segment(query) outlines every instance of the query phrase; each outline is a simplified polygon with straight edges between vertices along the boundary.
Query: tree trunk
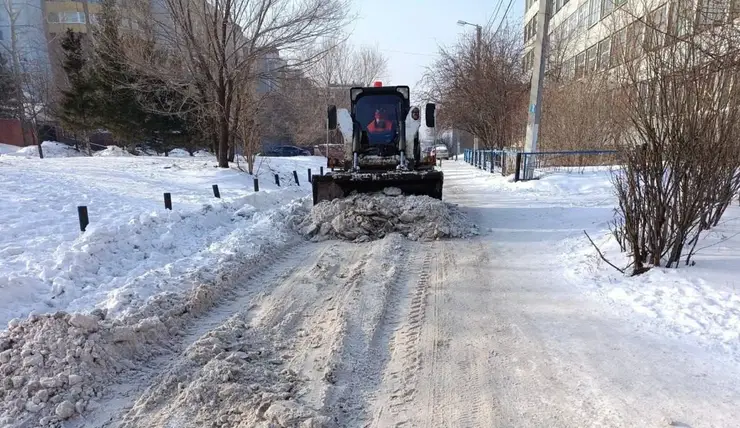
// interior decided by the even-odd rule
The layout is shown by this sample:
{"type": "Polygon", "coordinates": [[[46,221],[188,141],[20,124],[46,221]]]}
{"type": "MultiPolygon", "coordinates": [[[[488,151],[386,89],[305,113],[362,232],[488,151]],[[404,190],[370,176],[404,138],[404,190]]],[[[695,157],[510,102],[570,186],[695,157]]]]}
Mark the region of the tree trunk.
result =
{"type": "MultiPolygon", "coordinates": [[[[228,155],[228,161],[230,162],[234,162],[235,158],[235,147],[232,140],[232,142],[233,143],[229,144],[228,155]]],[[[233,140],[233,136],[231,139],[233,140]]]]}
{"type": "Polygon", "coordinates": [[[42,159],[44,158],[41,138],[39,137],[35,127],[32,130],[32,138],[36,141],[38,149],[39,154],[39,158],[42,159]]]}
{"type": "Polygon", "coordinates": [[[229,148],[229,124],[227,118],[222,117],[220,120],[220,126],[218,150],[217,156],[218,162],[218,166],[221,168],[228,168],[229,166],[228,154],[229,148]]]}

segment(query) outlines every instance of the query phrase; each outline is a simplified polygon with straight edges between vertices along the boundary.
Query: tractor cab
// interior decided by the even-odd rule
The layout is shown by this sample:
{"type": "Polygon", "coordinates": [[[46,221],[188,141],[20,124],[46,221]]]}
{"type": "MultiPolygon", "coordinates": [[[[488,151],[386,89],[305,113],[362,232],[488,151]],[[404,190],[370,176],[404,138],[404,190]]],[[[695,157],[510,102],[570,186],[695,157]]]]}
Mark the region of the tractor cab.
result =
{"type": "MultiPolygon", "coordinates": [[[[365,193],[382,191],[389,187],[400,189],[403,195],[425,195],[442,199],[443,172],[437,170],[427,156],[422,156],[419,135],[421,123],[421,112],[419,107],[410,105],[410,90],[408,86],[384,86],[379,81],[370,87],[354,87],[350,89],[350,109],[338,109],[333,104],[328,107],[328,130],[340,129],[344,144],[344,154],[339,172],[333,170],[330,174],[312,176],[312,183],[314,204],[348,196],[354,192],[365,193]]],[[[428,128],[435,128],[435,104],[427,103],[425,113],[425,123],[428,128]]],[[[330,158],[328,164],[336,165],[330,158]]]]}
{"type": "Polygon", "coordinates": [[[368,88],[352,88],[351,93],[351,111],[355,127],[359,132],[359,148],[358,153],[362,156],[370,155],[381,156],[398,156],[401,136],[403,129],[402,123],[408,114],[410,106],[410,101],[408,97],[409,89],[404,86],[397,86],[385,87],[376,86],[368,88]]]}

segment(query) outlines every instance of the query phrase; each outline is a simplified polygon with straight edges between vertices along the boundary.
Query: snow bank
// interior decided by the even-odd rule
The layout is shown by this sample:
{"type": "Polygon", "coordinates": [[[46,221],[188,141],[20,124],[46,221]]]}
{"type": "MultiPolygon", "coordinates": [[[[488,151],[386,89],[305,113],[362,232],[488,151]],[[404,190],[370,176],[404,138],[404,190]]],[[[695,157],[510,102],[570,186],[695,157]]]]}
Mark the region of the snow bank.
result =
{"type": "MultiPolygon", "coordinates": [[[[633,311],[640,314],[645,322],[659,324],[677,335],[688,335],[711,347],[718,346],[740,358],[740,262],[740,209],[732,206],[725,215],[722,223],[717,229],[707,233],[698,245],[699,250],[692,260],[695,264],[691,266],[681,265],[677,268],[654,268],[639,276],[629,277],[621,274],[604,262],[596,253],[595,249],[585,239],[571,244],[573,249],[568,261],[570,277],[591,292],[613,304],[620,311],[633,311]]],[[[602,231],[595,241],[607,259],[619,267],[625,267],[630,263],[627,255],[620,252],[618,244],[608,231],[602,231]]]]}
{"type": "Polygon", "coordinates": [[[427,196],[394,196],[401,192],[397,189],[387,189],[386,194],[356,194],[345,198],[322,202],[313,207],[309,216],[304,219],[299,226],[301,233],[315,241],[335,238],[359,242],[381,239],[391,233],[397,232],[413,240],[432,240],[447,237],[465,237],[474,233],[474,228],[455,206],[427,196]]]}
{"type": "Polygon", "coordinates": [[[191,158],[134,157],[87,157],[56,159],[3,158],[0,168],[4,181],[0,194],[3,205],[0,217],[0,324],[15,318],[24,318],[31,312],[43,313],[57,310],[84,311],[97,307],[108,309],[111,316],[124,315],[162,292],[180,293],[192,286],[192,279],[204,275],[226,255],[250,251],[266,242],[281,245],[289,235],[281,235],[273,222],[285,222],[284,218],[272,212],[310,194],[310,187],[285,181],[278,187],[274,184],[273,169],[288,177],[298,165],[318,170],[317,159],[266,160],[259,174],[260,192],[253,192],[253,177],[240,171],[216,168],[213,158],[191,158]],[[88,206],[90,222],[84,234],[79,231],[77,205],[88,206]],[[173,211],[164,210],[162,192],[172,193],[173,211]],[[213,197],[211,184],[219,184],[221,199],[213,197]]]}
{"type": "Polygon", "coordinates": [[[0,143],[0,155],[16,152],[19,148],[18,146],[0,143]]]}
{"type": "Polygon", "coordinates": [[[107,148],[103,150],[99,151],[93,153],[93,156],[104,157],[117,156],[121,156],[128,157],[135,156],[124,149],[118,146],[107,146],[107,148]]]}
{"type": "MultiPolygon", "coordinates": [[[[74,149],[74,147],[62,143],[56,142],[44,141],[42,144],[43,153],[45,158],[74,157],[87,156],[84,154],[74,149]]],[[[38,147],[34,145],[21,148],[13,152],[3,154],[3,156],[39,158],[38,147]]]]}
{"type": "MultiPolygon", "coordinates": [[[[122,371],[141,365],[167,350],[182,333],[185,325],[195,317],[201,316],[216,304],[233,296],[235,282],[273,261],[282,247],[275,242],[287,243],[292,239],[299,239],[290,229],[307,207],[307,201],[292,203],[264,214],[254,227],[235,230],[215,246],[214,253],[220,257],[207,259],[205,264],[194,257],[193,271],[180,280],[189,286],[182,292],[159,292],[140,307],[131,307],[127,314],[114,318],[106,309],[97,309],[88,314],[69,314],[63,311],[42,315],[31,314],[26,320],[11,320],[8,329],[0,334],[0,427],[9,424],[47,425],[73,417],[95,407],[104,387],[122,371]]],[[[205,364],[201,379],[193,379],[192,392],[199,393],[228,381],[221,376],[227,372],[219,371],[222,352],[211,342],[201,342],[202,350],[197,343],[191,354],[196,363],[205,364]]],[[[263,374],[265,392],[286,384],[272,383],[274,377],[264,374],[271,361],[257,367],[248,358],[245,362],[233,361],[234,369],[248,366],[253,373],[263,374]]],[[[242,335],[246,332],[239,328],[233,334],[242,335]]]]}

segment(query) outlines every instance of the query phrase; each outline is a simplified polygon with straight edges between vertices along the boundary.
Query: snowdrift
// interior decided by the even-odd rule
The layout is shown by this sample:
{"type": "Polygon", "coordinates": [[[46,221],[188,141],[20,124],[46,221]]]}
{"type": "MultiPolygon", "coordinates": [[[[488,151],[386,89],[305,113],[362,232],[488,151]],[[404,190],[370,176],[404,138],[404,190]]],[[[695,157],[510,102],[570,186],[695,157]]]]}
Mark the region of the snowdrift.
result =
{"type": "Polygon", "coordinates": [[[260,192],[253,192],[253,177],[240,171],[216,168],[214,158],[112,157],[38,158],[3,157],[0,172],[5,180],[0,192],[3,208],[0,213],[0,322],[6,323],[13,318],[25,318],[30,312],[42,313],[59,310],[84,311],[97,307],[109,310],[111,316],[125,313],[158,293],[181,292],[193,284],[186,278],[203,275],[224,256],[257,248],[264,242],[282,245],[279,223],[285,220],[272,212],[310,194],[305,182],[299,187],[287,179],[295,168],[303,175],[308,167],[319,170],[321,158],[289,159],[263,159],[259,165],[260,192]],[[90,223],[84,233],[79,231],[77,205],[88,206],[90,223]],[[172,193],[173,211],[164,210],[163,192],[172,193]],[[274,184],[274,173],[286,176],[280,188],[274,184]],[[218,183],[222,198],[216,199],[210,187],[218,183]]]}
{"type": "MultiPolygon", "coordinates": [[[[72,146],[57,142],[44,141],[42,144],[43,153],[45,158],[76,157],[86,156],[85,154],[78,151],[72,146]]],[[[21,148],[15,151],[8,151],[7,153],[3,153],[2,156],[15,157],[39,158],[38,147],[34,145],[21,148]]]]}
{"type": "Polygon", "coordinates": [[[93,153],[93,156],[103,157],[118,156],[128,157],[135,156],[122,148],[117,146],[107,146],[107,148],[103,150],[99,151],[93,153]]]}

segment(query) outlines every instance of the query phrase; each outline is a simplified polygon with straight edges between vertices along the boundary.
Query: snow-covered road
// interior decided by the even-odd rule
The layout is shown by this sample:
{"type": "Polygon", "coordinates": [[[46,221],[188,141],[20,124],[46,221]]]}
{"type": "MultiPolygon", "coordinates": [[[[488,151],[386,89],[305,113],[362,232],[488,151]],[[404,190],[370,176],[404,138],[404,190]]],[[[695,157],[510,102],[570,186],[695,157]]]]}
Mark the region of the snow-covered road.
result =
{"type": "Polygon", "coordinates": [[[564,203],[556,198],[523,200],[520,193],[486,189],[478,171],[462,163],[445,162],[445,200],[459,204],[480,227],[481,235],[472,239],[414,243],[395,234],[379,241],[357,244],[335,241],[296,244],[267,266],[241,276],[222,303],[191,322],[175,343],[157,358],[112,382],[90,412],[69,422],[67,427],[170,427],[223,426],[384,427],[589,427],[732,427],[740,421],[740,369],[737,361],[684,338],[675,337],[633,315],[629,317],[587,294],[571,278],[561,260],[572,249],[567,239],[584,230],[601,226],[610,209],[599,197],[564,203]]]}

